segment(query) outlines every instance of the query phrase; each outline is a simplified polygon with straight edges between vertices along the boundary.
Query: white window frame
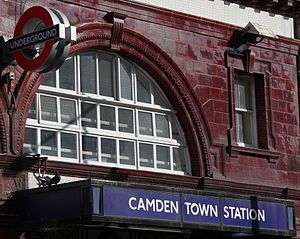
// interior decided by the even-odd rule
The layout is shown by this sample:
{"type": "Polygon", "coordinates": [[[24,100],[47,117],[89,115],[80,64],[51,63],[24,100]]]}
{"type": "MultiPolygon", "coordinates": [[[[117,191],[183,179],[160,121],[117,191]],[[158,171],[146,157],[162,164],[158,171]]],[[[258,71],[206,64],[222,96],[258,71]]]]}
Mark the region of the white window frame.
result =
{"type": "Polygon", "coordinates": [[[62,89],[59,88],[59,74],[56,70],[56,87],[41,86],[37,95],[36,101],[37,113],[37,120],[28,118],[26,126],[37,129],[37,139],[38,153],[42,152],[39,146],[41,142],[41,130],[47,130],[56,131],[58,153],[57,157],[49,156],[49,160],[55,160],[112,167],[119,167],[131,169],[141,170],[183,175],[191,172],[188,150],[184,136],[177,118],[176,114],[167,98],[154,80],[142,69],[135,64],[125,59],[125,64],[129,63],[131,70],[131,82],[132,100],[125,99],[121,97],[120,66],[121,58],[117,55],[112,53],[92,52],[95,57],[97,94],[81,92],[80,81],[80,56],[90,53],[84,52],[74,56],[75,91],[62,89]],[[114,97],[100,95],[99,70],[99,63],[100,59],[107,59],[112,60],[112,79],[114,87],[113,90],[114,97]],[[61,157],[61,135],[60,131],[66,133],[76,134],[77,142],[77,159],[61,157]],[[41,110],[40,97],[42,96],[55,97],[57,106],[57,122],[41,120],[41,110]],[[101,162],[101,138],[110,138],[116,141],[116,151],[117,163],[101,162]],[[82,147],[82,136],[91,136],[97,138],[98,156],[96,161],[90,160],[83,160],[82,147]],[[77,125],[66,124],[61,122],[61,107],[60,103],[62,99],[74,101],[75,103],[77,125]],[[97,128],[87,127],[82,126],[81,120],[82,102],[96,105],[97,128]],[[150,87],[150,103],[137,102],[137,71],[144,75],[145,79],[149,81],[150,87]],[[115,130],[101,129],[100,114],[100,105],[114,108],[115,114],[115,130]],[[133,142],[135,165],[120,164],[120,141],[133,142]],[[144,167],[140,166],[139,149],[139,143],[151,144],[153,148],[153,155],[154,167],[144,167]],[[119,109],[129,110],[132,112],[133,128],[133,133],[119,131],[119,109]],[[173,170],[173,148],[183,147],[185,149],[186,165],[186,172],[178,171],[173,170]],[[138,115],[140,111],[151,114],[153,136],[139,134],[139,122],[138,115]],[[157,146],[164,146],[169,148],[170,162],[170,169],[161,169],[157,168],[157,159],[156,150],[157,146]],[[158,137],[156,133],[156,115],[166,116],[168,120],[168,124],[169,138],[158,137]],[[179,130],[179,140],[172,138],[173,123],[179,130]],[[156,105],[154,99],[156,90],[164,105],[156,105]]]}
{"type": "MultiPolygon", "coordinates": [[[[234,83],[238,82],[238,85],[241,80],[241,78],[243,78],[242,80],[246,80],[250,82],[251,83],[246,85],[249,85],[250,89],[244,89],[250,91],[251,98],[250,96],[250,98],[252,109],[241,108],[237,107],[237,100],[239,99],[235,99],[235,115],[237,116],[237,113],[245,113],[250,115],[250,123],[251,131],[250,129],[251,136],[251,140],[252,144],[249,144],[245,143],[245,139],[243,136],[243,142],[239,141],[238,133],[239,123],[236,116],[235,118],[236,126],[236,134],[237,144],[242,147],[253,147],[257,148],[258,147],[257,134],[257,125],[256,106],[256,102],[255,85],[254,76],[243,74],[237,73],[239,74],[235,74],[234,83]]],[[[246,126],[242,124],[242,128],[246,127],[246,126]]],[[[238,95],[241,92],[237,92],[238,95]]]]}

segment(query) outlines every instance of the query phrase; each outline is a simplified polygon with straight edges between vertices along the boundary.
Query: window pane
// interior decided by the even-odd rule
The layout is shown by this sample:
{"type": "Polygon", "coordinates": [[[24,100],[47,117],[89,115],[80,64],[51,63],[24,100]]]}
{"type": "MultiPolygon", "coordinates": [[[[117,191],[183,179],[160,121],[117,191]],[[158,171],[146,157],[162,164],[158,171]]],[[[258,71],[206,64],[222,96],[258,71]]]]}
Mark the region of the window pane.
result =
{"type": "Polygon", "coordinates": [[[97,128],[97,106],[94,104],[85,103],[81,103],[81,123],[83,127],[90,127],[97,128]]]}
{"type": "Polygon", "coordinates": [[[167,116],[161,115],[155,115],[156,125],[156,136],[159,137],[169,138],[169,124],[167,116]]]}
{"type": "Polygon", "coordinates": [[[172,139],[179,140],[180,140],[180,137],[179,130],[176,123],[175,124],[174,119],[171,123],[172,131],[172,139]]]}
{"type": "Polygon", "coordinates": [[[87,160],[98,161],[98,142],[97,137],[86,136],[82,136],[82,158],[83,160],[87,160]]]}
{"type": "Polygon", "coordinates": [[[72,57],[66,60],[59,70],[59,87],[65,89],[71,90],[75,90],[75,81],[74,62],[74,58],[72,57]]]}
{"type": "Polygon", "coordinates": [[[101,129],[112,130],[116,130],[115,123],[115,109],[114,107],[110,107],[101,105],[100,108],[100,117],[101,129]]]}
{"type": "Polygon", "coordinates": [[[116,140],[112,139],[108,139],[102,138],[101,141],[101,161],[104,162],[113,163],[117,163],[116,150],[116,140]]]}
{"type": "Polygon", "coordinates": [[[177,171],[187,172],[186,162],[185,158],[184,149],[182,148],[173,148],[173,168],[176,172],[177,171]]]}
{"type": "Polygon", "coordinates": [[[156,147],[157,161],[157,168],[164,169],[171,169],[170,160],[170,148],[168,147],[162,146],[158,146],[156,147]]]}
{"type": "Polygon", "coordinates": [[[56,71],[49,71],[46,75],[44,82],[41,84],[45,86],[56,87],[56,71]]]}
{"type": "Polygon", "coordinates": [[[76,109],[75,101],[62,99],[60,100],[61,108],[61,121],[62,123],[73,124],[77,124],[76,109]]]}
{"type": "Polygon", "coordinates": [[[121,60],[120,67],[120,72],[121,90],[121,97],[125,99],[132,100],[132,84],[131,69],[131,65],[122,61],[121,60]]]}
{"type": "Polygon", "coordinates": [[[152,114],[150,113],[140,112],[138,113],[139,121],[139,133],[143,135],[153,135],[152,125],[152,114]]]}
{"type": "Polygon", "coordinates": [[[252,117],[251,113],[243,112],[236,112],[236,116],[237,134],[237,141],[243,143],[250,145],[254,145],[252,131],[253,130],[252,121],[251,117],[252,117]]]}
{"type": "Polygon", "coordinates": [[[57,122],[57,111],[56,98],[52,97],[45,96],[41,96],[40,98],[41,102],[41,119],[44,120],[53,121],[57,122]]]}
{"type": "Polygon", "coordinates": [[[149,144],[144,144],[140,143],[139,146],[139,156],[140,166],[145,167],[149,167],[153,168],[154,167],[153,150],[153,145],[149,144]]]}
{"type": "Polygon", "coordinates": [[[251,110],[253,109],[252,102],[252,84],[253,78],[249,76],[243,75],[236,75],[235,82],[235,100],[236,108],[251,110]]]}
{"type": "Polygon", "coordinates": [[[24,144],[23,153],[29,153],[27,154],[33,153],[37,153],[37,130],[32,128],[26,128],[25,131],[25,135],[24,144]]]}
{"type": "Polygon", "coordinates": [[[62,157],[73,158],[77,158],[77,139],[75,134],[61,133],[61,155],[62,157]]]}
{"type": "Polygon", "coordinates": [[[95,56],[93,55],[81,55],[80,58],[80,71],[81,87],[81,91],[87,93],[92,93],[96,94],[97,93],[96,80],[96,65],[95,56]]]}
{"type": "Polygon", "coordinates": [[[164,100],[163,99],[161,95],[157,89],[154,89],[154,104],[157,105],[158,105],[164,108],[168,108],[167,107],[164,100]]]}
{"type": "Polygon", "coordinates": [[[133,111],[131,110],[124,109],[120,109],[118,110],[119,122],[119,131],[122,132],[133,133],[133,111]]]}
{"type": "Polygon", "coordinates": [[[119,142],[120,162],[121,164],[130,165],[135,165],[134,154],[134,143],[132,142],[125,141],[121,141],[119,142]]]}
{"type": "Polygon", "coordinates": [[[114,91],[113,86],[114,88],[113,79],[113,69],[112,60],[101,59],[99,60],[99,64],[100,78],[99,76],[100,84],[100,94],[104,96],[108,96],[113,97],[114,95],[114,91]]]}
{"type": "Polygon", "coordinates": [[[150,103],[152,103],[151,102],[150,83],[148,79],[142,74],[139,71],[137,74],[137,99],[139,102],[150,103]]]}
{"type": "Polygon", "coordinates": [[[41,130],[41,154],[43,154],[53,156],[57,156],[57,139],[56,132],[52,131],[45,130],[41,130]]]}
{"type": "Polygon", "coordinates": [[[36,101],[36,96],[33,101],[29,110],[28,118],[33,119],[37,119],[37,111],[36,106],[37,108],[36,101]]]}

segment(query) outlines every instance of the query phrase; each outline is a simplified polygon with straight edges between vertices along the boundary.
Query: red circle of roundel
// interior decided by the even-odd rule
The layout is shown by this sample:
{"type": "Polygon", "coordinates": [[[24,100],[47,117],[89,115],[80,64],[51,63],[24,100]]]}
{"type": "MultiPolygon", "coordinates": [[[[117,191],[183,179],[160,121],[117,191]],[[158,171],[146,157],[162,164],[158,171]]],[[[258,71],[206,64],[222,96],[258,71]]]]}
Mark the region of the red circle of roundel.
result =
{"type": "MultiPolygon", "coordinates": [[[[15,38],[18,37],[22,36],[24,28],[29,21],[34,18],[36,19],[40,19],[43,24],[44,24],[46,28],[51,26],[54,25],[53,20],[50,14],[46,8],[36,6],[29,9],[22,15],[17,24],[15,29],[14,36],[15,38]]],[[[19,65],[24,69],[29,70],[33,70],[38,68],[44,64],[48,57],[52,49],[53,45],[53,41],[46,41],[45,44],[44,48],[40,54],[37,58],[31,60],[24,56],[22,50],[16,51],[15,54],[16,59],[19,65]]]]}

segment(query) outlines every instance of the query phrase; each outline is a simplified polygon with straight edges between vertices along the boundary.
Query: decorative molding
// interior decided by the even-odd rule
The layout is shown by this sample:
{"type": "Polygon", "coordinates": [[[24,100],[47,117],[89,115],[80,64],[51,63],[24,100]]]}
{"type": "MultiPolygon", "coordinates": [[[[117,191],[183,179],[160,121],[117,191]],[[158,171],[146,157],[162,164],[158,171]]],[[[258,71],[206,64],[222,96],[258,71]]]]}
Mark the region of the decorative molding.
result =
{"type": "MultiPolygon", "coordinates": [[[[146,38],[139,34],[130,30],[124,29],[123,36],[120,42],[119,47],[120,51],[135,60],[140,64],[148,69],[151,69],[150,73],[163,79],[159,82],[166,90],[168,89],[167,93],[171,96],[171,101],[175,104],[177,108],[181,108],[179,118],[184,121],[184,126],[187,131],[187,140],[191,154],[193,175],[198,176],[207,176],[211,177],[212,173],[210,163],[210,156],[208,148],[210,144],[210,136],[208,131],[208,127],[204,118],[200,103],[198,101],[196,96],[184,75],[173,60],[157,46],[146,38]]],[[[110,48],[109,42],[113,38],[109,33],[113,26],[106,24],[92,23],[78,28],[78,39],[72,45],[70,54],[75,54],[85,49],[99,48],[106,49],[110,48]]],[[[24,135],[26,118],[28,113],[29,107],[28,105],[36,93],[41,82],[39,75],[35,74],[30,76],[25,79],[18,94],[17,105],[20,115],[18,123],[18,128],[20,135],[24,135]]],[[[19,152],[22,146],[20,140],[17,145],[19,152]]]]}
{"type": "Polygon", "coordinates": [[[105,20],[110,23],[113,23],[111,38],[110,45],[111,49],[116,50],[120,50],[120,46],[123,33],[124,25],[124,20],[125,20],[127,16],[126,15],[114,12],[108,12],[104,17],[105,20]]]}

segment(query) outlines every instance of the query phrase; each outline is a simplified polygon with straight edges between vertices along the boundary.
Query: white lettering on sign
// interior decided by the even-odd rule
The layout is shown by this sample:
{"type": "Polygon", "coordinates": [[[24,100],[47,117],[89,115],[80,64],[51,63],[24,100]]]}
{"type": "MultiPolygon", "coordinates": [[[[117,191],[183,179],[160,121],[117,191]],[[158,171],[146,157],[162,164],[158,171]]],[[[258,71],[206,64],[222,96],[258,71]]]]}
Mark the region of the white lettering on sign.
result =
{"type": "Polygon", "coordinates": [[[52,39],[58,36],[58,32],[56,28],[52,28],[47,30],[41,31],[37,33],[29,34],[19,38],[15,39],[9,40],[9,51],[13,51],[29,46],[45,41],[49,39],[52,39]]]}
{"type": "Polygon", "coordinates": [[[223,207],[224,214],[224,218],[228,218],[244,220],[261,221],[265,222],[266,218],[265,213],[265,211],[260,209],[252,209],[240,207],[226,206],[223,207]]]}
{"type": "Polygon", "coordinates": [[[179,212],[179,202],[177,201],[166,200],[154,199],[131,197],[130,197],[128,201],[128,206],[129,206],[131,210],[144,211],[149,212],[147,211],[159,212],[170,213],[174,213],[178,214],[179,212]]]}
{"type": "Polygon", "coordinates": [[[198,215],[203,216],[218,217],[218,207],[217,205],[205,204],[198,203],[184,202],[184,204],[186,207],[187,216],[191,214],[195,216],[198,215]]]}

